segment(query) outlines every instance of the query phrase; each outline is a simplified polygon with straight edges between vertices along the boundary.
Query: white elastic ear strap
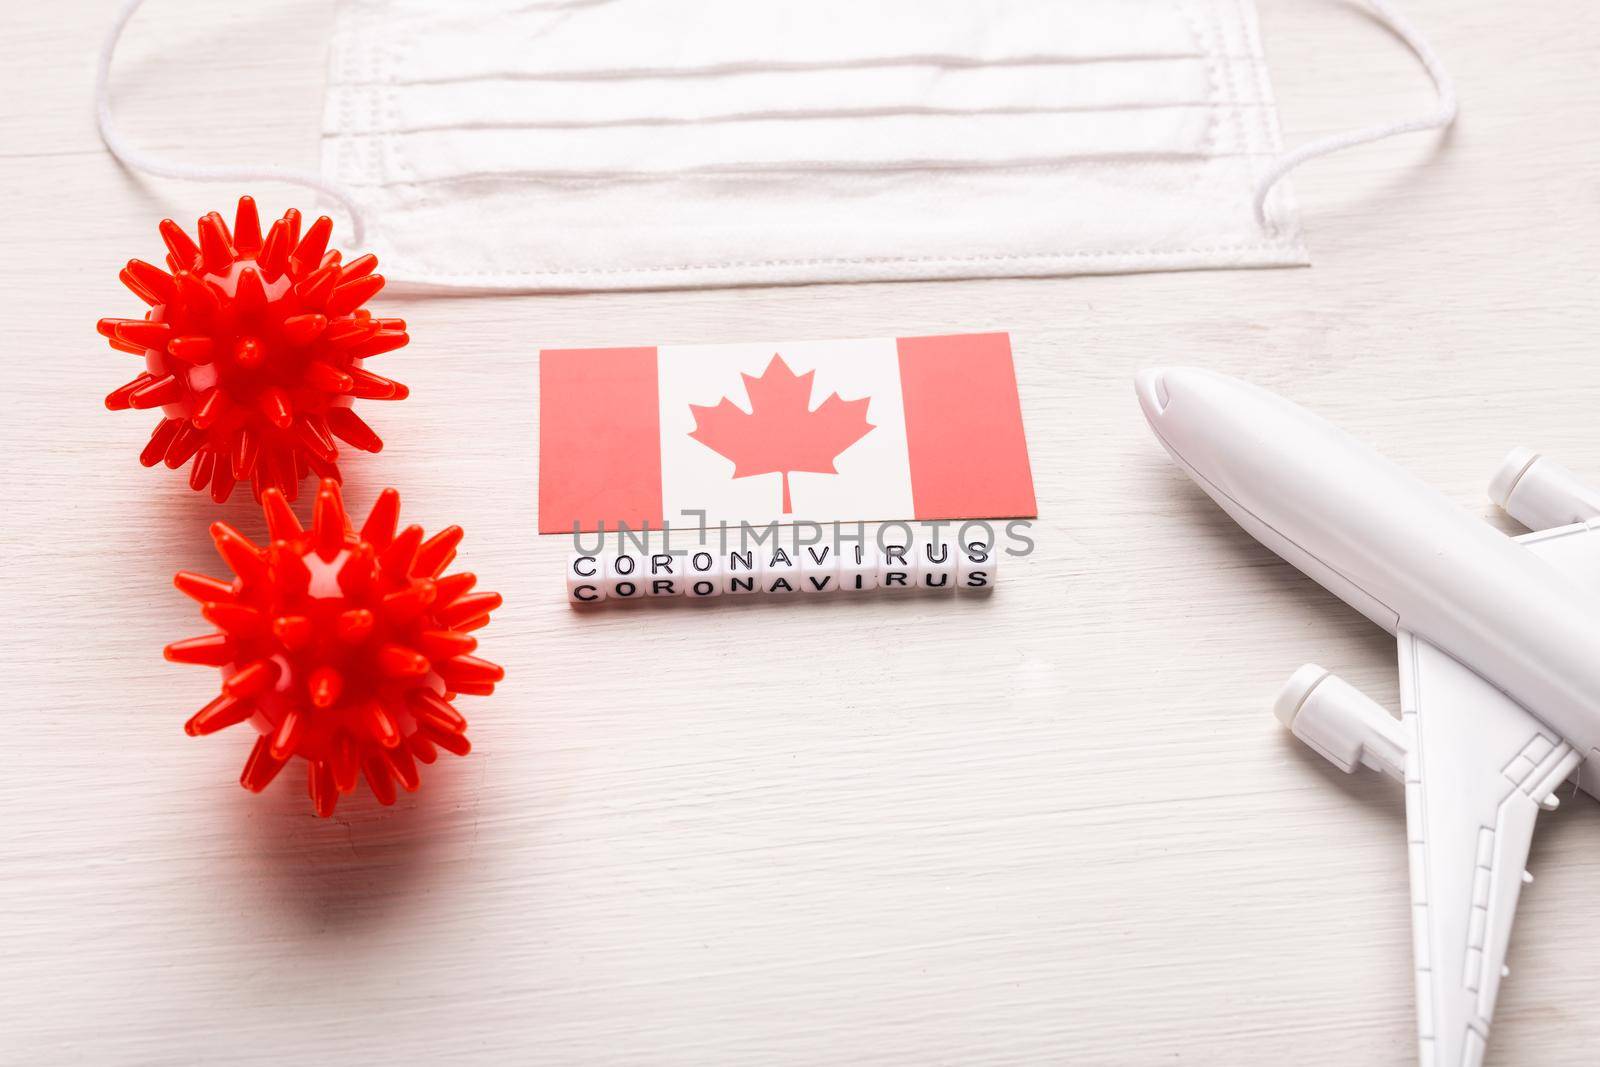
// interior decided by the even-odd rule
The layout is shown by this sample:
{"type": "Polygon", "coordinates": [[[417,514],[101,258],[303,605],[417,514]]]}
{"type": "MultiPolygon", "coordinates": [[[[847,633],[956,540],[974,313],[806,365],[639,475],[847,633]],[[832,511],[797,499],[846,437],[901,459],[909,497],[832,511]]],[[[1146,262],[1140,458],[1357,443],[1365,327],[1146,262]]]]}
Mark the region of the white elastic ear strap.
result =
{"type": "Polygon", "coordinates": [[[199,165],[172,161],[145,152],[128,143],[115,126],[111,108],[110,73],[115,51],[124,30],[144,0],[126,0],[103,44],[99,56],[95,89],[95,100],[99,133],[108,150],[126,166],[158,176],[178,179],[244,182],[271,180],[295,184],[322,192],[342,205],[349,215],[353,232],[352,244],[359,245],[363,242],[365,225],[362,210],[348,190],[316,173],[269,164],[251,165],[199,165]]]}
{"type": "Polygon", "coordinates": [[[1453,81],[1429,43],[1407,19],[1382,0],[1366,0],[1376,18],[1406,45],[1418,59],[1434,83],[1438,100],[1435,110],[1424,116],[1377,125],[1333,135],[1312,141],[1281,157],[1258,183],[1254,205],[1258,220],[1266,224],[1265,205],[1270,192],[1283,177],[1306,161],[1351,147],[1406,133],[1447,128],[1457,117],[1458,103],[1453,81]]]}

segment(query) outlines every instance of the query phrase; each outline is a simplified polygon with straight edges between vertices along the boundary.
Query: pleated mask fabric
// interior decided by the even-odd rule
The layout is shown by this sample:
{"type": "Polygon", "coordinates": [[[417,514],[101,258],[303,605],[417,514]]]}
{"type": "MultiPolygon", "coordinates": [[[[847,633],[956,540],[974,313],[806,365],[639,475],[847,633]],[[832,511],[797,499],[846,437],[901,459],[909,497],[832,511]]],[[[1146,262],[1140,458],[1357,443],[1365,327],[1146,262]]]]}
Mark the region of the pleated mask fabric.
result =
{"type": "Polygon", "coordinates": [[[1302,265],[1308,262],[1288,185],[1278,184],[1257,215],[1254,190],[1282,152],[1278,121],[1252,0],[701,0],[534,0],[350,0],[337,16],[324,121],[321,171],[359,202],[368,241],[393,281],[424,287],[552,291],[1033,275],[1302,265]]]}

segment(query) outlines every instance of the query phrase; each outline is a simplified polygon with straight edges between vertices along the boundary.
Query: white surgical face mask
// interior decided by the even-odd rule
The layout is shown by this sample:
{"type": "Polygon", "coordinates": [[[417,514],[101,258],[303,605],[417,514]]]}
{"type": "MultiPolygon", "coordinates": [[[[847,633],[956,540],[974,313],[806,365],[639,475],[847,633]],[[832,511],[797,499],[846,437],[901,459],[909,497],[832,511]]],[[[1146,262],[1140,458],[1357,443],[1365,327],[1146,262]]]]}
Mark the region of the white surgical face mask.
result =
{"type": "MultiPolygon", "coordinates": [[[[645,0],[352,0],[341,9],[334,37],[318,186],[348,204],[391,280],[429,286],[554,290],[1054,274],[1303,264],[1308,261],[1287,187],[1270,187],[1298,159],[1282,157],[1275,108],[1251,0],[696,0],[692,4],[645,0]]],[[[1442,80],[1423,44],[1418,54],[1442,80]]]]}

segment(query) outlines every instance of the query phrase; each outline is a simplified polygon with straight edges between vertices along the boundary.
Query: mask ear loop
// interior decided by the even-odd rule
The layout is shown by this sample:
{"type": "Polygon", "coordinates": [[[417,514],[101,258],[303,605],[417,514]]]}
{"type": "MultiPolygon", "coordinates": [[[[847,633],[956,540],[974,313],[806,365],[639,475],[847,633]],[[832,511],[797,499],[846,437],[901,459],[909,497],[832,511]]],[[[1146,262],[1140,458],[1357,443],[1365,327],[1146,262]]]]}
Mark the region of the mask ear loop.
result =
{"type": "Polygon", "coordinates": [[[348,190],[317,173],[269,164],[251,165],[200,165],[169,160],[146,152],[130,144],[116,127],[111,108],[110,73],[115,51],[125,28],[144,0],[126,0],[99,52],[95,89],[95,102],[99,135],[111,154],[129,168],[157,176],[184,180],[250,182],[266,180],[286,182],[319,191],[341,204],[350,217],[355,245],[363,244],[365,227],[364,213],[348,190]]]}
{"type": "Polygon", "coordinates": [[[1429,43],[1407,19],[1382,0],[1366,0],[1376,18],[1411,50],[1433,81],[1437,95],[1437,106],[1433,112],[1425,116],[1367,127],[1314,140],[1279,158],[1257,184],[1254,205],[1257,219],[1264,227],[1267,223],[1265,205],[1271,191],[1288,173],[1309,160],[1355,146],[1373,142],[1401,134],[1449,127],[1457,117],[1458,105],[1454,82],[1429,43]]]}

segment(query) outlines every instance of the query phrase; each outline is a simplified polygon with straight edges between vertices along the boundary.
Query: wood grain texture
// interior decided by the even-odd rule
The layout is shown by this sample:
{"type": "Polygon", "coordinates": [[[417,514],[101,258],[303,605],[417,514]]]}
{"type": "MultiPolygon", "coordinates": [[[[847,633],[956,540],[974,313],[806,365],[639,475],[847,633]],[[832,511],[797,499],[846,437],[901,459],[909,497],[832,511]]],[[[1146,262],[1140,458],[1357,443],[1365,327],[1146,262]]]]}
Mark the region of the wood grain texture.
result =
{"type": "MultiPolygon", "coordinates": [[[[0,38],[0,176],[9,218],[0,271],[8,372],[0,578],[8,685],[0,784],[0,1062],[18,1064],[358,1062],[648,1064],[1411,1064],[1414,1035],[1401,795],[1387,779],[1342,776],[1291,744],[1267,711],[1276,686],[1302,661],[1318,660],[1395,706],[1391,641],[1252,542],[1184,481],[1145,432],[1129,376],[1150,361],[1191,361],[1250,376],[1334,418],[1477,511],[1503,450],[1527,442],[1600,479],[1597,277],[1600,182],[1593,73],[1600,9],[1584,1],[1407,0],[1461,83],[1462,122],[1448,138],[1415,137],[1315,163],[1295,179],[1316,266],[1306,270],[533,298],[383,299],[412,324],[414,344],[384,360],[414,398],[372,415],[391,447],[350,466],[353,505],[395,483],[412,519],[466,526],[463,562],[508,597],[484,644],[510,677],[492,701],[466,701],[476,752],[430,769],[423,792],[386,811],[363,799],[318,822],[296,782],[252,798],[235,785],[245,737],[184,738],[180,723],[216,686],[209,672],[162,663],[160,645],[203,627],[169,580],[176,567],[210,568],[209,503],[134,462],[150,420],[100,408],[126,369],[93,333],[95,318],[134,310],[114,278],[123,260],[156,253],[155,221],[227,206],[241,190],[143,180],[106,158],[91,127],[91,61],[112,0],[35,5],[0,38]],[[1037,544],[989,601],[765,601],[576,615],[562,602],[560,542],[534,536],[538,347],[906,334],[1011,329],[1041,508],[1037,544]]],[[[137,142],[203,161],[315,162],[328,7],[309,0],[233,5],[154,0],[133,27],[117,69],[120,115],[137,142]]],[[[1584,801],[1542,818],[1490,1054],[1498,1066],[1591,1062],[1600,1033],[1592,996],[1599,952],[1600,812],[1584,801]]],[[[1399,46],[1351,3],[1262,0],[1264,33],[1290,142],[1428,103],[1428,87],[1399,46]]],[[[266,184],[250,191],[272,212],[306,197],[266,184]]],[[[256,530],[251,506],[235,501],[223,513],[256,530]]]]}

